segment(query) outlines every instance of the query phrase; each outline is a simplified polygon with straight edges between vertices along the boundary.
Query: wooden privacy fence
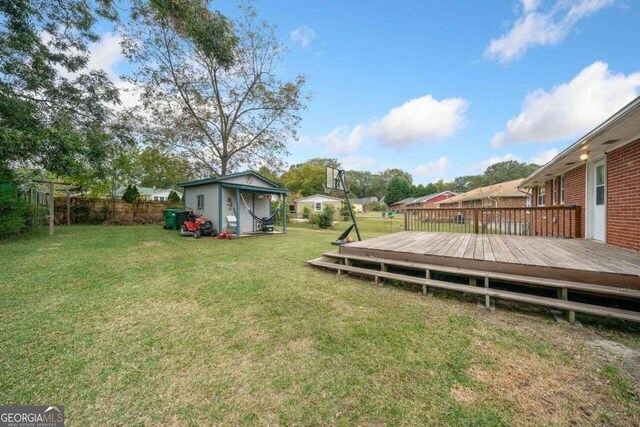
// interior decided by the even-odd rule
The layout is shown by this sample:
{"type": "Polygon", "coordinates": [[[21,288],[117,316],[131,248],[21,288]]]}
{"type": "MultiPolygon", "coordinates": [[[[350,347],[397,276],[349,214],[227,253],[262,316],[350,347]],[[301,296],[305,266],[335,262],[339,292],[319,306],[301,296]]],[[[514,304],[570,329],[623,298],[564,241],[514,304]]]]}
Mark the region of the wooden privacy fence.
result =
{"type": "Polygon", "coordinates": [[[481,234],[496,234],[551,237],[581,237],[581,206],[552,206],[550,207],[532,207],[476,208],[425,208],[405,209],[405,231],[455,232],[481,234]]]}
{"type": "MultiPolygon", "coordinates": [[[[64,197],[56,197],[54,205],[55,207],[55,222],[59,224],[94,224],[116,219],[127,221],[134,221],[135,218],[144,219],[145,223],[161,222],[163,218],[162,210],[177,206],[165,201],[141,201],[134,203],[129,203],[121,199],[64,197]]],[[[181,202],[177,205],[181,208],[181,202]]]]}

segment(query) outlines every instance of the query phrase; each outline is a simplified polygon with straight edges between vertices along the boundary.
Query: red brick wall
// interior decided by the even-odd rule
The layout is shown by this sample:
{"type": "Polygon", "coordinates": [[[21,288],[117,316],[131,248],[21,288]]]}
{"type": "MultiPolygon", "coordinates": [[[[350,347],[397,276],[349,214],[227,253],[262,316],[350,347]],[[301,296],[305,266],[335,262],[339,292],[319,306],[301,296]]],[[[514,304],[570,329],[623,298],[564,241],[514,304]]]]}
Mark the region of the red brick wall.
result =
{"type": "MultiPolygon", "coordinates": [[[[564,204],[560,204],[560,181],[559,177],[550,179],[545,182],[545,207],[577,205],[581,207],[581,213],[580,217],[581,225],[581,237],[585,236],[585,192],[586,166],[584,164],[576,168],[565,173],[564,178],[565,197],[564,204]],[[555,204],[554,203],[553,180],[556,179],[557,190],[555,204]]],[[[533,221],[533,234],[539,236],[560,236],[575,237],[575,231],[573,214],[568,212],[560,211],[549,211],[547,212],[536,212],[533,221]]],[[[532,206],[538,206],[537,187],[532,189],[532,206]]]]}
{"type": "Polygon", "coordinates": [[[640,139],[621,148],[607,154],[607,243],[635,250],[640,252],[640,139]]]}
{"type": "Polygon", "coordinates": [[[565,199],[564,204],[567,206],[576,205],[581,206],[581,237],[585,238],[585,216],[586,212],[585,203],[586,175],[586,165],[585,164],[566,172],[564,175],[565,199]]]}
{"type": "Polygon", "coordinates": [[[435,208],[436,203],[443,202],[441,201],[445,200],[455,196],[454,195],[446,194],[444,195],[440,195],[429,200],[423,204],[423,207],[428,208],[435,208]]]}
{"type": "MultiPolygon", "coordinates": [[[[492,199],[489,206],[489,202],[485,200],[485,204],[488,206],[483,206],[482,201],[476,199],[474,207],[478,208],[482,207],[525,207],[526,203],[526,197],[502,197],[504,198],[492,199]],[[496,206],[495,200],[497,200],[497,204],[496,206]]],[[[459,203],[441,203],[440,206],[442,208],[456,208],[460,207],[464,208],[470,208],[471,206],[470,201],[464,201],[460,206],[459,203]]]]}

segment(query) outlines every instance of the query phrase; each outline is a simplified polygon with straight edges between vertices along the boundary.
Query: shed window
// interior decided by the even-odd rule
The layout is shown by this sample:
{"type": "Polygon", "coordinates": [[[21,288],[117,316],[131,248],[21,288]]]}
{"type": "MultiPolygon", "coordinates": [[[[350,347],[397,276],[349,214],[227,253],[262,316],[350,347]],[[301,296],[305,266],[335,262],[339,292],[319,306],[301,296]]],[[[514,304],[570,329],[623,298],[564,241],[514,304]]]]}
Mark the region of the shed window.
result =
{"type": "Polygon", "coordinates": [[[291,212],[295,212],[295,206],[296,205],[292,204],[290,205],[289,206],[289,211],[291,212]]]}
{"type": "Polygon", "coordinates": [[[322,202],[316,202],[315,205],[315,210],[318,211],[322,211],[322,202]]]}
{"type": "Polygon", "coordinates": [[[199,210],[203,210],[204,208],[204,195],[197,195],[197,209],[199,210]]]}
{"type": "Polygon", "coordinates": [[[546,190],[544,185],[539,185],[537,191],[537,206],[544,206],[545,202],[546,190]]]}

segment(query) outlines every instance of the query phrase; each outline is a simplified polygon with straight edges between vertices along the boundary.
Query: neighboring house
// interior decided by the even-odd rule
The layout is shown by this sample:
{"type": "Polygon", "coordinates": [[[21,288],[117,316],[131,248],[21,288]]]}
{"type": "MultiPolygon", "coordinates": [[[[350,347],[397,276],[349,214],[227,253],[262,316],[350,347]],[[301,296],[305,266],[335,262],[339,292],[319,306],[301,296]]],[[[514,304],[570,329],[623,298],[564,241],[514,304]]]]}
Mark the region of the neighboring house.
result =
{"type": "Polygon", "coordinates": [[[183,203],[186,208],[191,208],[195,213],[211,219],[216,230],[230,229],[233,225],[228,221],[234,217],[237,221],[236,233],[238,236],[255,232],[260,232],[260,223],[253,218],[249,211],[259,218],[269,218],[273,212],[271,202],[282,198],[283,232],[286,232],[286,195],[288,190],[282,188],[268,179],[253,171],[235,173],[177,184],[184,189],[183,203]]]}
{"type": "Polygon", "coordinates": [[[407,208],[435,208],[437,204],[458,195],[457,193],[450,191],[445,191],[438,193],[429,195],[417,198],[412,202],[406,205],[407,208]]]}
{"type": "Polygon", "coordinates": [[[378,202],[378,198],[376,196],[372,196],[372,197],[350,199],[351,204],[355,212],[365,212],[365,206],[370,203],[374,203],[378,202]]]}
{"type": "MultiPolygon", "coordinates": [[[[138,191],[140,195],[141,199],[149,201],[167,201],[170,193],[176,190],[168,189],[162,189],[154,187],[137,187],[138,191]]],[[[121,198],[127,188],[123,187],[118,189],[115,193],[116,198],[121,198]]],[[[181,199],[182,197],[182,193],[177,191],[176,192],[181,199]]]]}
{"type": "Polygon", "coordinates": [[[521,187],[531,192],[533,206],[569,206],[576,205],[581,207],[581,235],[586,238],[633,250],[640,251],[640,96],[566,149],[521,183],[521,187]]]}
{"type": "Polygon", "coordinates": [[[478,188],[450,198],[436,204],[440,208],[463,208],[486,207],[525,207],[527,204],[527,193],[517,188],[523,183],[524,179],[518,179],[478,188]]]}
{"type": "Polygon", "coordinates": [[[416,198],[410,197],[411,198],[406,198],[391,204],[389,206],[390,209],[396,212],[404,212],[408,205],[412,203],[416,200],[416,198]]]}
{"type": "Polygon", "coordinates": [[[308,208],[311,214],[322,212],[325,207],[329,206],[333,207],[335,211],[334,216],[334,220],[339,220],[341,216],[340,212],[344,202],[342,199],[322,194],[315,194],[315,195],[299,198],[294,201],[295,207],[295,214],[297,218],[302,218],[305,207],[308,208]]]}

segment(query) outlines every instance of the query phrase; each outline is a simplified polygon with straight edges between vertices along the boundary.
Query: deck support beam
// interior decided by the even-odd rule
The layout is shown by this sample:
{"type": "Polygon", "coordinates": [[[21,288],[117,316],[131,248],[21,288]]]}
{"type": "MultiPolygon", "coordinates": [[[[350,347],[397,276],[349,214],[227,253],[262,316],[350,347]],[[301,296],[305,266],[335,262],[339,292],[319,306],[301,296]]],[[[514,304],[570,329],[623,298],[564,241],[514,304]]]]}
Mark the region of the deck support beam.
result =
{"type": "MultiPolygon", "coordinates": [[[[567,320],[570,324],[575,324],[576,319],[575,318],[575,311],[571,310],[564,310],[563,313],[567,320]]],[[[558,288],[557,291],[558,298],[563,300],[568,301],[568,289],[566,288],[558,288]]]]}
{"type": "MultiPolygon", "coordinates": [[[[382,286],[384,283],[384,278],[376,276],[376,284],[380,286],[382,286]]],[[[380,271],[382,272],[386,272],[388,271],[388,267],[386,264],[382,263],[380,265],[380,271]]]]}
{"type": "MultiPolygon", "coordinates": [[[[485,295],[485,308],[487,309],[491,309],[491,302],[490,297],[489,295],[485,295]]],[[[490,278],[486,277],[484,279],[484,288],[487,289],[489,288],[489,279],[490,278]]]]}
{"type": "MultiPolygon", "coordinates": [[[[431,297],[433,297],[433,288],[428,287],[425,283],[423,286],[423,295],[431,297]]],[[[426,279],[431,279],[431,274],[430,270],[426,269],[425,274],[426,279]]]]}

